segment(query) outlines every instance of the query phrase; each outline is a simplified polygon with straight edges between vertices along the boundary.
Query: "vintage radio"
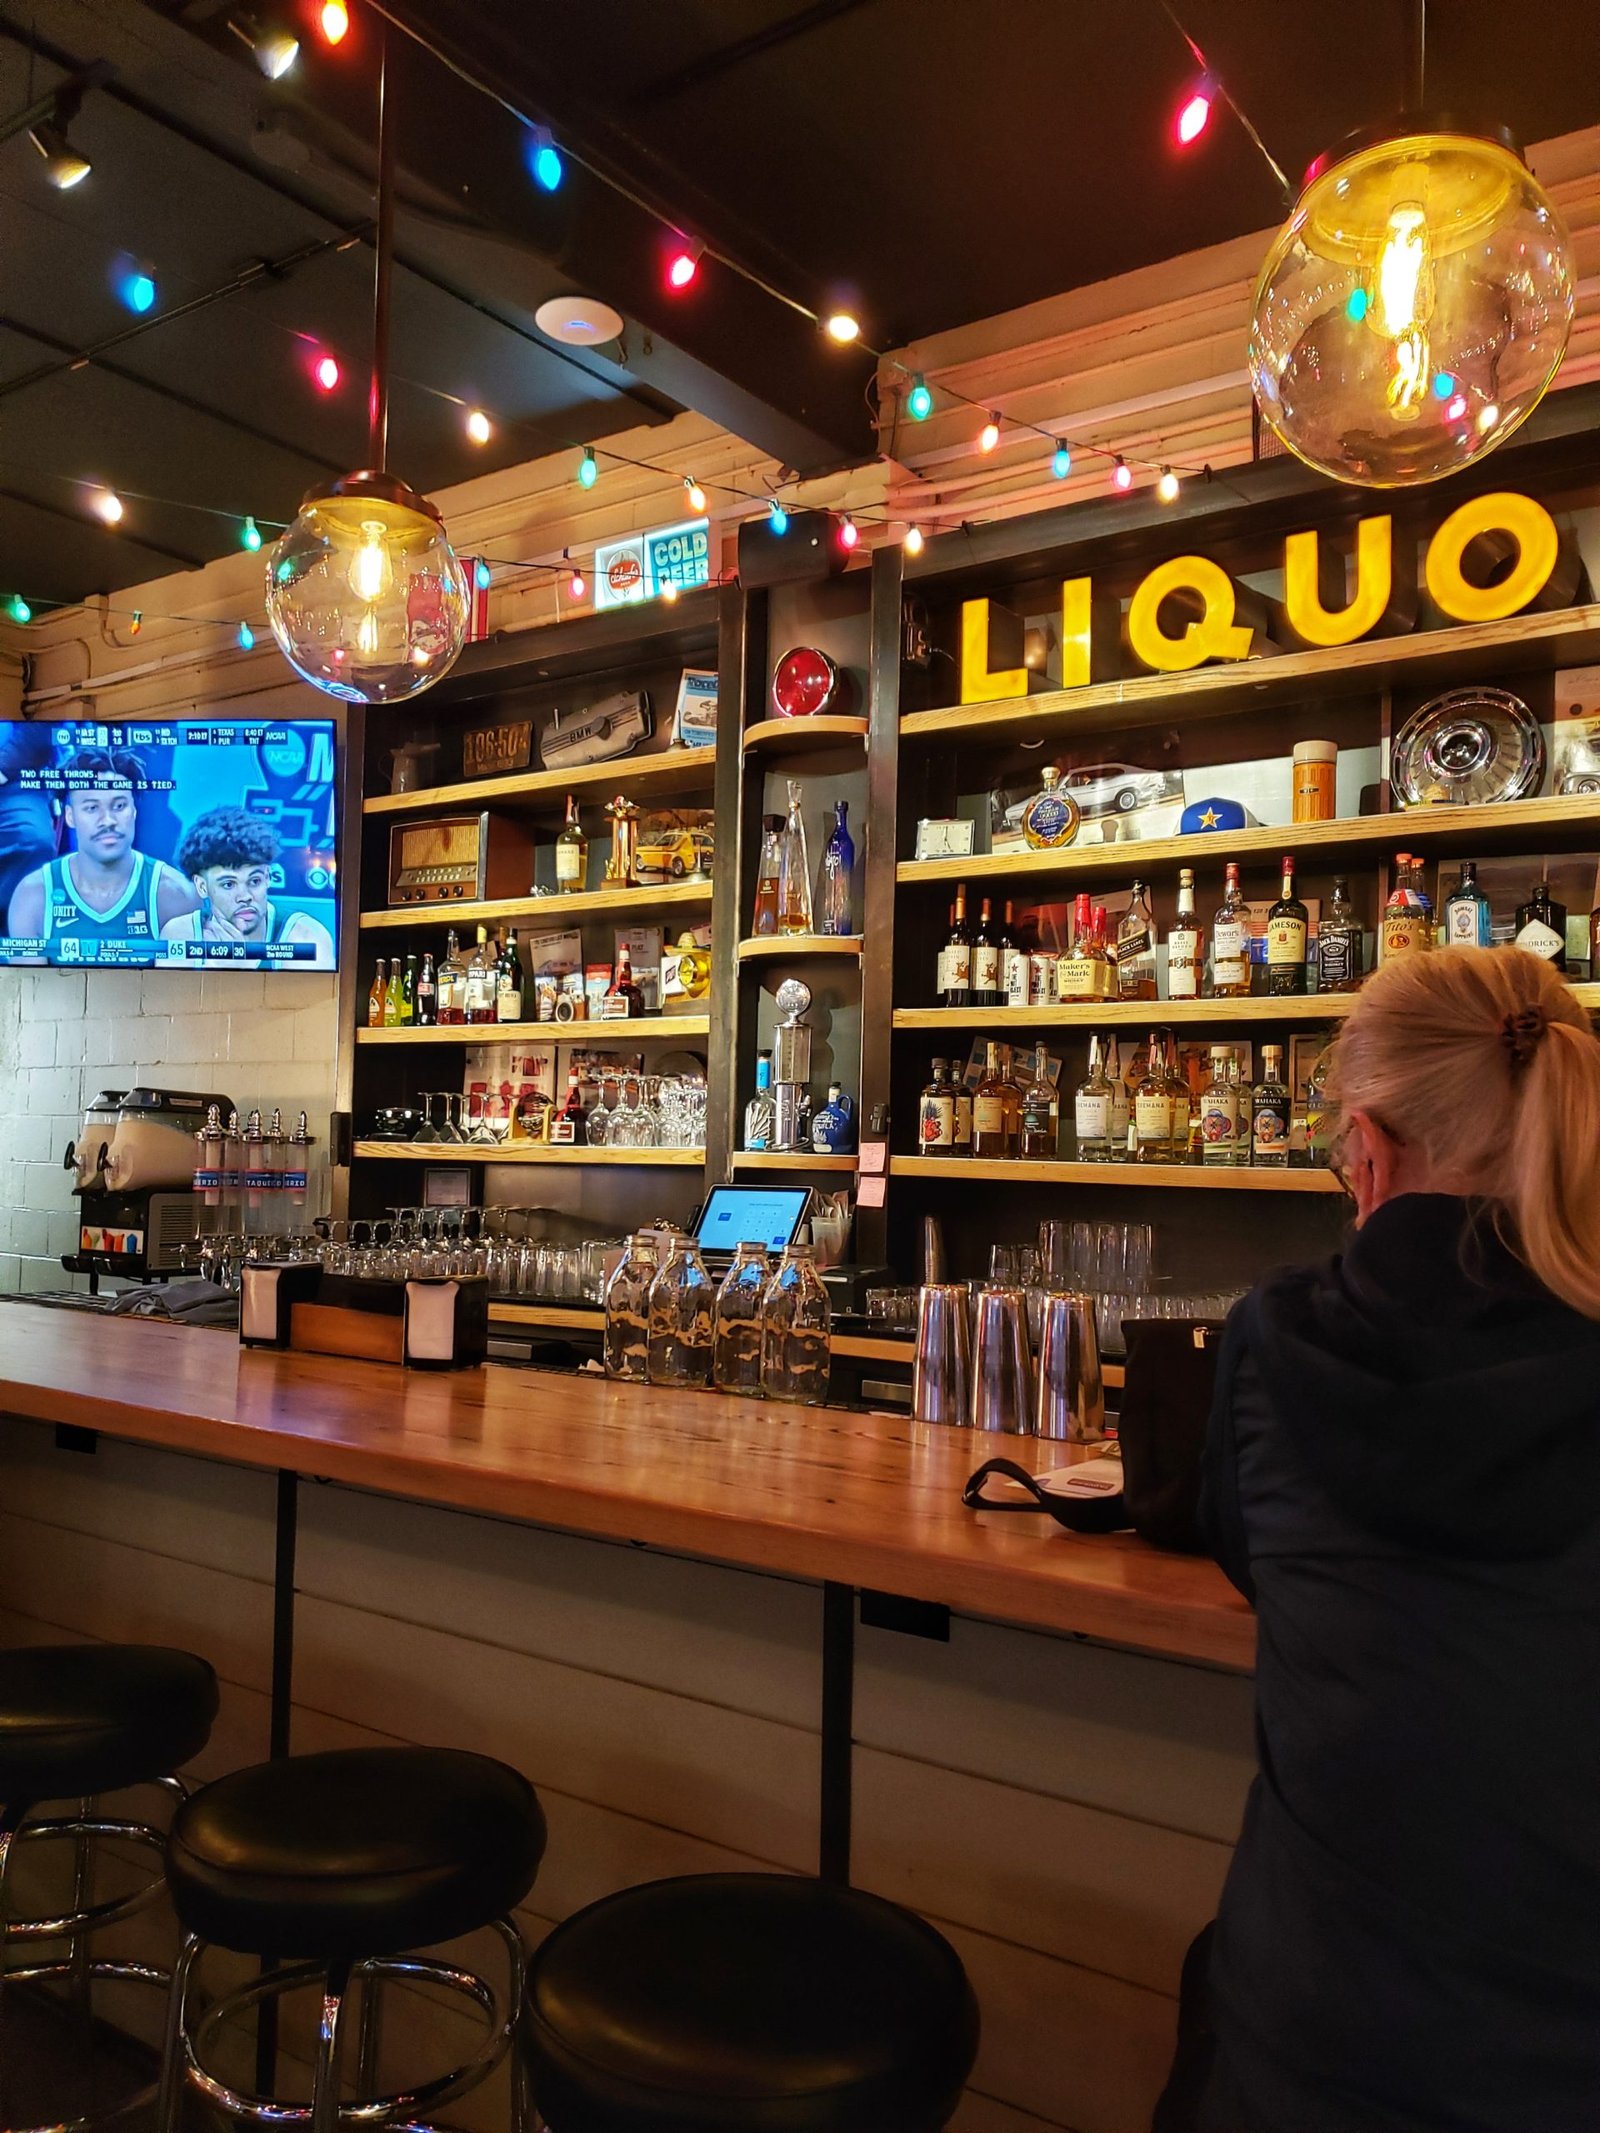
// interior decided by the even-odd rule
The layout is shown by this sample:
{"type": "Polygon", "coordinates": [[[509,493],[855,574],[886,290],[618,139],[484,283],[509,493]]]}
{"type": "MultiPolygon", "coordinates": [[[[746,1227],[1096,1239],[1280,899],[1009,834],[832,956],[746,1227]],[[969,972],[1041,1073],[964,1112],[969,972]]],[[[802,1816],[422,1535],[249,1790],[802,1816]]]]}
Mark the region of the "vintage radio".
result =
{"type": "Polygon", "coordinates": [[[486,811],[479,814],[437,817],[427,821],[393,826],[390,833],[388,899],[390,906],[506,898],[527,895],[532,877],[532,841],[528,826],[515,819],[486,811]]]}

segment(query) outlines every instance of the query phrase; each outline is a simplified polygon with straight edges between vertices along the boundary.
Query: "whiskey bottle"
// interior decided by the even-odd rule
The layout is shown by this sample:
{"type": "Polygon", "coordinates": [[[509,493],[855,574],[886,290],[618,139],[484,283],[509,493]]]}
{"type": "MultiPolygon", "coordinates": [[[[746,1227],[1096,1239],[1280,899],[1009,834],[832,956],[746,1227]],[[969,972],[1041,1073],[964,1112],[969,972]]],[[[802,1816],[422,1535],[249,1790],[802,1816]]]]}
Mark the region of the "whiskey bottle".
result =
{"type": "Polygon", "coordinates": [[[1566,972],[1566,907],[1552,897],[1548,881],[1544,880],[1535,885],[1528,901],[1517,909],[1515,945],[1546,959],[1557,971],[1566,972]]]}
{"type": "Polygon", "coordinates": [[[1154,1000],[1157,996],[1155,956],[1156,936],[1155,922],[1144,883],[1136,878],[1132,883],[1128,905],[1118,922],[1115,955],[1115,965],[1118,997],[1127,1000],[1154,1000]]]}
{"type": "Polygon", "coordinates": [[[1091,897],[1082,892],[1076,897],[1071,946],[1056,959],[1056,995],[1062,1003],[1087,1003],[1101,997],[1093,948],[1093,926],[1091,897]]]}
{"type": "Polygon", "coordinates": [[[557,891],[563,893],[579,893],[586,887],[588,840],[582,829],[576,801],[569,793],[564,827],[557,837],[555,848],[555,873],[557,891]]]}
{"type": "Polygon", "coordinates": [[[1251,1162],[1258,1167],[1288,1168],[1291,1119],[1291,1094],[1283,1079],[1283,1046],[1269,1044],[1263,1046],[1263,1076],[1251,1093],[1251,1162]]]}
{"type": "Polygon", "coordinates": [[[1166,1041],[1165,1066],[1170,1096],[1170,1160],[1181,1165],[1190,1162],[1194,1108],[1191,1088],[1175,1037],[1169,1031],[1166,1041]]]}
{"type": "Polygon", "coordinates": [[[1206,1167],[1233,1167],[1240,1159],[1239,1091],[1230,1071],[1231,1055],[1226,1047],[1212,1047],[1210,1054],[1211,1073],[1200,1099],[1200,1136],[1202,1165],[1206,1167]]]}
{"type": "Polygon", "coordinates": [[[1444,905],[1444,943],[1447,948],[1466,947],[1488,947],[1491,943],[1491,911],[1489,900],[1478,887],[1475,861],[1465,859],[1461,864],[1457,886],[1444,905]]]}
{"type": "Polygon", "coordinates": [[[985,897],[981,902],[978,927],[973,937],[971,951],[971,981],[970,1004],[975,1007],[993,1007],[1005,1004],[1001,981],[1000,946],[991,929],[991,898],[985,897]]]}
{"type": "Polygon", "coordinates": [[[1431,951],[1435,945],[1432,903],[1423,885],[1423,861],[1411,855],[1397,853],[1395,881],[1385,905],[1381,930],[1381,957],[1384,962],[1401,955],[1431,951]]]}
{"type": "Polygon", "coordinates": [[[496,1020],[503,1023],[521,1022],[524,1010],[524,972],[517,944],[516,930],[513,926],[508,931],[505,946],[500,957],[496,974],[496,1020]]]}
{"type": "Polygon", "coordinates": [[[1308,911],[1295,892],[1295,861],[1293,855],[1283,855],[1280,896],[1270,908],[1267,920],[1267,993],[1276,997],[1304,995],[1307,990],[1306,956],[1308,932],[1308,911]]]}
{"type": "Polygon", "coordinates": [[[446,956],[436,971],[437,1002],[436,1009],[438,1023],[442,1026],[458,1026],[465,1022],[465,990],[466,968],[460,953],[458,935],[452,928],[447,934],[446,956]]]}
{"type": "Polygon", "coordinates": [[[640,1018],[645,1013],[643,992],[632,971],[630,951],[626,940],[618,943],[616,965],[612,982],[605,997],[620,999],[626,1003],[626,1015],[623,1019],[640,1018]]]}
{"type": "Polygon", "coordinates": [[[1080,811],[1076,802],[1060,784],[1060,772],[1056,765],[1044,765],[1041,771],[1041,790],[1027,803],[1022,816],[1023,835],[1031,849],[1055,849],[1071,844],[1080,825],[1080,811]]]}
{"type": "Polygon", "coordinates": [[[939,953],[937,972],[938,1003],[943,1007],[958,1008],[969,1006],[971,994],[971,944],[966,923],[966,885],[958,885],[951,913],[951,929],[946,943],[939,953]]]}
{"type": "Polygon", "coordinates": [[[1176,915],[1167,940],[1168,997],[1174,1000],[1199,998],[1204,960],[1202,936],[1196,920],[1194,878],[1192,869],[1180,869],[1177,894],[1176,915]]]}
{"type": "Polygon", "coordinates": [[[1362,930],[1350,898],[1347,877],[1335,877],[1329,902],[1323,907],[1317,933],[1317,989],[1319,993],[1349,993],[1358,990],[1364,976],[1364,951],[1362,930]]]}
{"type": "Polygon", "coordinates": [[[496,1020],[496,987],[494,969],[488,952],[486,927],[478,926],[475,950],[466,969],[465,988],[465,1021],[473,1025],[491,1023],[496,1020]]]}
{"type": "Polygon", "coordinates": [[[1089,1162],[1109,1162],[1113,1156],[1113,1122],[1115,1095],[1106,1067],[1102,1040],[1098,1035],[1090,1037],[1088,1075],[1075,1092],[1074,1121],[1077,1160],[1089,1162]]]}
{"type": "Polygon", "coordinates": [[[1003,906],[1003,921],[1000,937],[1001,981],[1003,1004],[1009,1008],[1024,1008],[1029,1004],[1030,958],[1028,951],[1017,944],[1013,930],[1013,903],[1008,899],[1003,906]]]}
{"type": "Polygon", "coordinates": [[[374,979],[369,993],[367,1023],[368,1028],[383,1027],[387,992],[386,959],[380,957],[376,962],[374,979]]]}
{"type": "Polygon", "coordinates": [[[955,1124],[956,1101],[954,1089],[949,1079],[946,1059],[935,1058],[932,1063],[932,1079],[920,1094],[918,1117],[918,1153],[925,1155],[949,1157],[956,1153],[955,1124]]]}
{"type": "Polygon", "coordinates": [[[1164,1164],[1171,1160],[1172,1092],[1165,1064],[1163,1035],[1153,1029],[1148,1036],[1145,1071],[1135,1091],[1133,1109],[1135,1160],[1139,1165],[1164,1164]]]}
{"type": "Polygon", "coordinates": [[[991,1040],[986,1047],[986,1070],[973,1096],[971,1153],[978,1161],[1013,1158],[1017,1151],[1017,1123],[1020,1106],[1019,1093],[1009,1079],[1002,1057],[1004,1046],[991,1040]]]}
{"type": "Polygon", "coordinates": [[[1021,1095],[1017,1146],[1020,1158],[1036,1160],[1054,1159],[1058,1152],[1058,1111],[1055,1086],[1050,1074],[1046,1047],[1041,1043],[1036,1046],[1031,1066],[1021,1084],[1021,1095]]]}
{"type": "Polygon", "coordinates": [[[418,1027],[433,1027],[437,1020],[436,977],[432,953],[424,953],[417,979],[415,1001],[415,1022],[418,1027]]]}
{"type": "Polygon", "coordinates": [[[1250,952],[1239,865],[1230,861],[1226,866],[1224,900],[1214,915],[1211,930],[1211,996],[1220,998],[1248,996],[1250,990],[1250,952]]]}

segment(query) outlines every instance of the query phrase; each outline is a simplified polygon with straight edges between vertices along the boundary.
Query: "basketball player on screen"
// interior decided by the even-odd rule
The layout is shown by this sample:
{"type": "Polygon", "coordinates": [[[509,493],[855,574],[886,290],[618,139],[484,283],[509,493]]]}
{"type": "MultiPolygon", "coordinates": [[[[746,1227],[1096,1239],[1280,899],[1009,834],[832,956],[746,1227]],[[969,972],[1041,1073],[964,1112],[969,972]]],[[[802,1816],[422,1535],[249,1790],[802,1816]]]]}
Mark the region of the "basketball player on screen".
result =
{"type": "Polygon", "coordinates": [[[153,962],[162,928],[196,909],[198,899],[189,882],[171,866],[134,849],[137,822],[136,792],[146,775],[141,758],[122,748],[87,747],[78,749],[61,767],[69,786],[63,796],[63,818],[74,836],[76,849],[37,868],[22,878],[11,897],[6,930],[11,939],[43,941],[45,960],[153,962]]]}
{"type": "Polygon", "coordinates": [[[314,955],[294,961],[295,969],[333,969],[335,948],[328,928],[306,912],[280,913],[270,899],[271,870],[280,849],[274,824],[234,806],[223,806],[196,819],[177,849],[176,862],[191,881],[200,902],[197,909],[162,926],[162,938],[169,941],[268,943],[311,943],[314,955]]]}

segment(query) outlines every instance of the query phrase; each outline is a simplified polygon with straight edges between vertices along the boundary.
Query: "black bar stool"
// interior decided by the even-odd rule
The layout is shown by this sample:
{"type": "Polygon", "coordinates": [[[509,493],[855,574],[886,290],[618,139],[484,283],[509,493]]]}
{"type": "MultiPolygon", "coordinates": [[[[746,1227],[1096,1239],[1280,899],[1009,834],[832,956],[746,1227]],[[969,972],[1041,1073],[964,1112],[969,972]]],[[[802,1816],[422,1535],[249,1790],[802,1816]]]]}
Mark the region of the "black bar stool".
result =
{"type": "MultiPolygon", "coordinates": [[[[217,1677],[204,1659],[155,1645],[34,1646],[0,1653],[0,1986],[67,1979],[86,2015],[96,1979],[115,1979],[170,1988],[170,1973],[155,1965],[94,1955],[90,1943],[95,1931],[131,1917],[162,1896],[160,1872],[129,1894],[97,1903],[93,1899],[94,1845],[105,1838],[163,1853],[166,1833],[147,1822],[100,1814],[95,1801],[104,1793],[152,1785],[181,1803],[186,1789],[174,1774],[205,1747],[218,1707],[217,1677]],[[73,1849],[73,1892],[69,1908],[57,1916],[12,1918],[7,1900],[7,1870],[23,1843],[69,1841],[73,1849]],[[63,1800],[75,1803],[71,1813],[40,1817],[35,1809],[63,1800]],[[52,1955],[39,1944],[65,1941],[66,1954],[52,1955]]],[[[91,2119],[54,2120],[52,2133],[78,2133],[91,2119]]]]}
{"type": "Polygon", "coordinates": [[[932,1927],[898,1906],[859,1891],[798,1877],[753,1875],[686,1876],[626,1890],[572,1916],[543,1942],[530,1967],[526,2042],[533,2099],[551,2133],[937,2133],[953,2114],[977,2052],[978,2008],[956,1951],[932,1927]]]}
{"type": "MultiPolygon", "coordinates": [[[[545,1821],[533,1789],[519,1773],[492,1759],[445,1749],[377,1748],[296,1757],[235,1772],[198,1792],[174,1817],[166,1864],[173,1901],[186,1936],[174,1974],[162,2070],[158,2133],[176,2133],[186,2086],[245,2123],[335,2133],[340,2124],[414,2126],[485,2079],[503,2059],[520,2023],[525,1951],[509,1914],[531,1889],[545,1845],[545,1821]],[[320,1986],[321,2006],[311,2101],[303,2106],[235,2090],[207,2067],[212,2045],[235,2016],[308,1983],[320,1986]],[[394,1979],[433,1984],[466,1998],[484,2021],[484,2040],[472,2059],[404,2093],[375,2094],[383,1985],[394,1979]],[[255,1956],[280,1966],[210,2004],[191,2025],[189,1999],[196,1963],[207,1944],[255,1956]],[[471,1971],[414,1952],[483,1928],[493,1928],[506,1950],[509,1987],[504,1995],[471,1971]],[[355,2099],[340,2105],[339,2070],[347,1991],[353,1978],[361,1985],[355,2099]]],[[[514,2109],[521,2126],[523,2082],[513,2074],[514,2109]]]]}

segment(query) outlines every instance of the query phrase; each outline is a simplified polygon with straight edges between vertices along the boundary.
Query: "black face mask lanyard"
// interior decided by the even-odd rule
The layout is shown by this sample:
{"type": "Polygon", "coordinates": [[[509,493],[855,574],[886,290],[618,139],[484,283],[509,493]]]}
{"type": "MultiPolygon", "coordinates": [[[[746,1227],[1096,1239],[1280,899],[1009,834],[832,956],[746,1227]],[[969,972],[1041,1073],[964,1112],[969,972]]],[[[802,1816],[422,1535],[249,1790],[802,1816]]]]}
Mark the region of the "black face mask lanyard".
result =
{"type": "Polygon", "coordinates": [[[1046,1512],[1060,1527],[1081,1534],[1103,1534],[1126,1530],[1130,1524],[1123,1491],[1099,1497],[1067,1497],[1044,1490],[1031,1474],[1012,1460],[992,1457],[970,1476],[962,1491],[962,1504],[974,1510],[1010,1512],[1046,1512]],[[1024,1501],[1011,1496],[995,1500],[984,1495],[985,1484],[995,1475],[1018,1485],[1028,1493],[1024,1501]]]}

